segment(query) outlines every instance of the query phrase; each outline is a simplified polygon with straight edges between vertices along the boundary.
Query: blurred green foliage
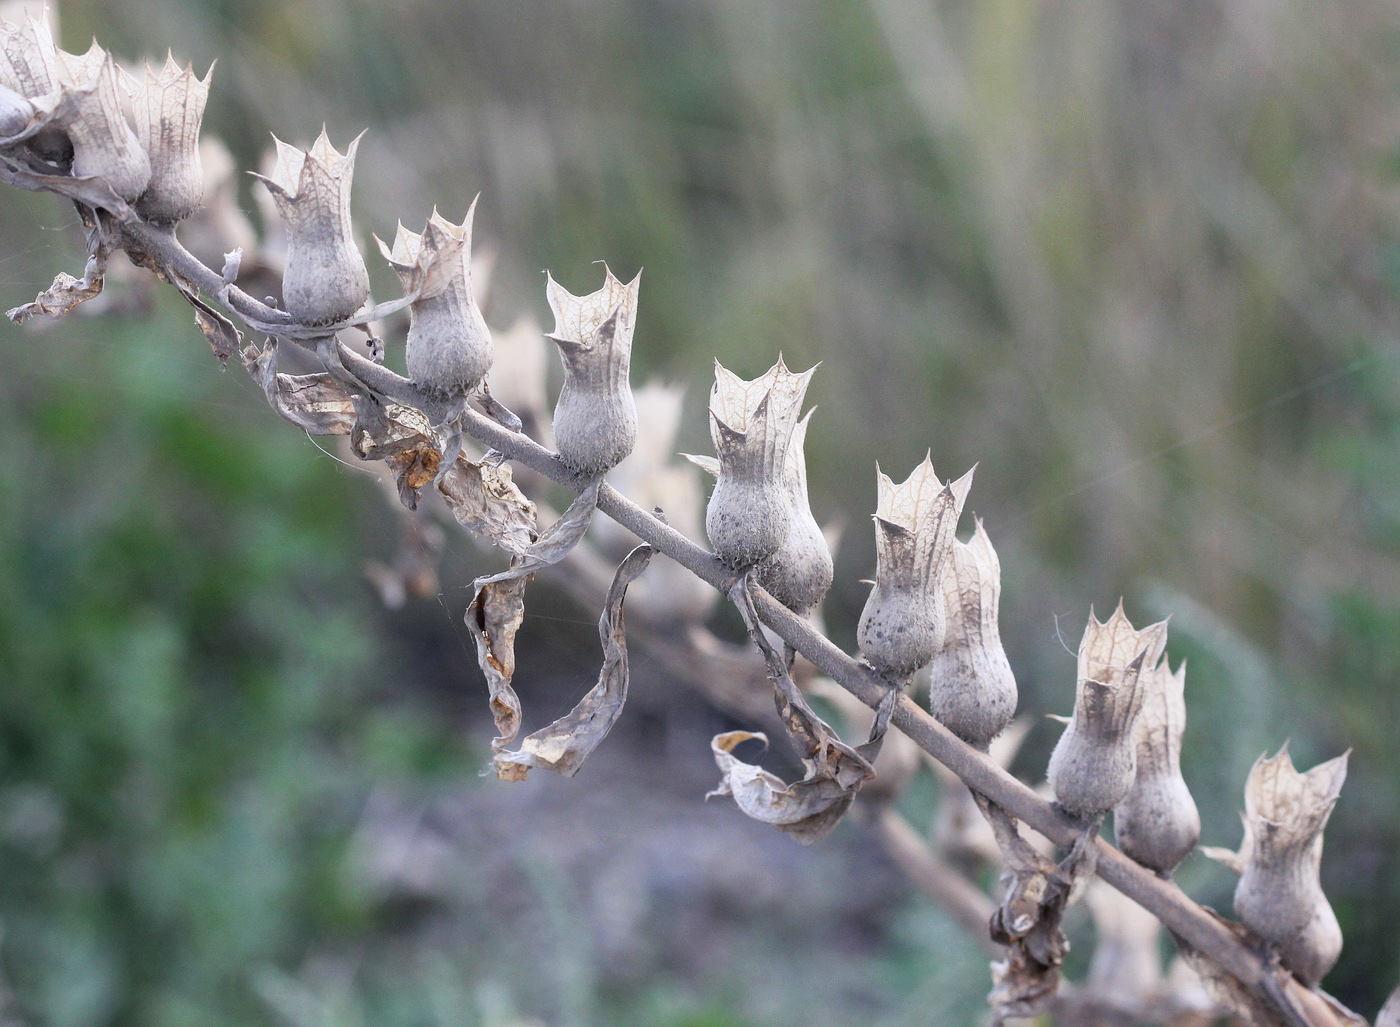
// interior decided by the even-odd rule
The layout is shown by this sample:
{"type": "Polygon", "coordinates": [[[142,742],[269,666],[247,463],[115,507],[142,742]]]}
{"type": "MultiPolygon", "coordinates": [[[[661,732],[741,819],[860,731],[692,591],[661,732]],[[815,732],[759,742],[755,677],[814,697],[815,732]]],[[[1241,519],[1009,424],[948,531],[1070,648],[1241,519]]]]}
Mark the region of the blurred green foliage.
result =
{"type": "MultiPolygon", "coordinates": [[[[207,125],[255,168],[270,132],[307,142],[325,120],[338,143],[368,124],[355,191],[363,234],[421,220],[435,202],[453,217],[481,190],[477,236],[500,250],[488,317],[544,312],[539,268],[578,291],[594,282],[599,258],[625,276],[645,265],[635,379],[660,374],[691,385],[688,448],[703,448],[702,400],[712,357],[753,375],[781,350],[794,368],[821,360],[809,448],[816,513],[848,524],[826,620],[848,646],[872,557],[873,463],[901,475],[929,448],[945,475],[980,464],[970,506],[985,518],[1006,570],[1002,628],[1029,712],[1068,712],[1074,648],[1089,605],[1172,619],[1171,659],[1190,659],[1185,773],[1205,812],[1207,844],[1236,845],[1242,779],[1254,757],[1289,738],[1301,766],[1354,746],[1351,776],[1329,830],[1323,878],[1348,938],[1329,988],[1369,1013],[1400,976],[1400,778],[1394,753],[1400,697],[1400,365],[1396,357],[1396,9],[1377,0],[1275,4],[980,0],[693,4],[668,0],[515,3],[73,0],[62,5],[63,39],[71,50],[94,34],[119,54],[219,59],[207,125]]],[[[697,996],[684,981],[608,994],[583,963],[573,993],[529,999],[529,977],[459,939],[394,949],[397,920],[346,871],[346,848],[367,795],[388,779],[412,794],[468,789],[475,764],[460,731],[463,651],[439,605],[385,615],[358,580],[360,560],[386,544],[378,496],[272,417],[238,374],[221,375],[168,296],[152,319],[71,319],[42,333],[9,332],[0,351],[0,577],[10,601],[0,609],[0,961],[15,1013],[49,1024],[500,1023],[535,1014],[554,1022],[777,1023],[804,1019],[800,994],[764,1008],[753,979],[697,996]],[[359,946],[360,971],[318,970],[312,954],[359,946]]],[[[3,197],[6,305],[22,302],[77,259],[74,219],[46,198],[3,197]]],[[[961,1020],[963,970],[919,972],[950,944],[937,917],[914,910],[883,941],[892,992],[872,1004],[895,1022],[931,993],[961,1020]]],[[[1232,880],[1195,858],[1181,876],[1191,893],[1227,910],[1232,880]]],[[[1036,730],[1016,769],[1038,780],[1054,731],[1036,730]]]]}

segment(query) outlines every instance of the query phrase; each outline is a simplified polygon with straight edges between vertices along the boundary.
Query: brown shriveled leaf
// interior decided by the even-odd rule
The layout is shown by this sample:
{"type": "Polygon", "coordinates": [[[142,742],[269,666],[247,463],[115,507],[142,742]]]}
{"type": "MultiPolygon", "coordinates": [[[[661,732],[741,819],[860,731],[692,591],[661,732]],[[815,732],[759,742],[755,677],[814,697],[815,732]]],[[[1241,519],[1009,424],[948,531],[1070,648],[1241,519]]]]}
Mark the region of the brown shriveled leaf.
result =
{"type": "Polygon", "coordinates": [[[242,348],[242,358],[250,377],[261,386],[269,403],[277,414],[312,435],[348,435],[355,422],[355,411],[351,396],[325,372],[303,375],[288,375],[277,371],[277,349],[274,343],[260,353],[251,347],[242,348]]]}
{"type": "Polygon", "coordinates": [[[514,484],[510,467],[474,463],[464,455],[459,455],[448,470],[439,477],[436,486],[458,523],[474,534],[484,537],[513,554],[524,553],[537,538],[535,505],[514,484]]]}
{"type": "Polygon", "coordinates": [[[810,707],[794,685],[785,662],[761,631],[751,595],[752,581],[745,578],[730,593],[765,661],[775,692],[775,700],[793,746],[802,757],[806,773],[802,780],[789,785],[774,775],[731,755],[734,747],[752,738],[767,743],[766,735],[736,730],[715,736],[711,749],[722,774],[720,785],[706,796],[732,796],[743,813],[793,835],[801,844],[811,844],[830,832],[849,809],[861,787],[874,776],[873,762],[878,755],[899,693],[891,689],[876,711],[867,742],[857,747],[848,746],[810,707]]]}
{"type": "Polygon", "coordinates": [[[497,574],[476,578],[473,587],[478,589],[487,584],[523,576],[559,562],[575,547],[587,530],[597,503],[598,486],[596,482],[579,495],[560,518],[513,558],[509,569],[497,574]]]}
{"type": "Polygon", "coordinates": [[[6,310],[6,317],[14,323],[19,324],[40,315],[55,319],[62,317],[80,304],[101,294],[103,287],[103,273],[100,267],[95,269],[90,265],[82,280],[60,271],[48,289],[38,295],[34,301],[6,310]]]}
{"type": "Polygon", "coordinates": [[[1005,891],[990,921],[991,940],[1006,946],[1006,957],[992,966],[994,985],[988,997],[999,1022],[1006,1017],[1034,1017],[1045,1010],[1056,995],[1061,977],[1063,959],[1070,947],[1060,925],[1073,885],[1062,875],[1058,866],[1023,845],[1013,852],[1003,847],[1006,862],[1000,879],[1005,891]]]}
{"type": "Polygon", "coordinates": [[[705,797],[730,796],[744,814],[793,835],[801,844],[811,844],[828,834],[852,804],[857,791],[843,787],[831,777],[810,774],[803,780],[790,785],[760,767],[746,763],[731,755],[731,750],[743,742],[752,739],[767,743],[765,734],[743,731],[731,731],[715,736],[712,742],[712,751],[722,775],[720,785],[705,797]]]}
{"type": "Polygon", "coordinates": [[[479,590],[466,611],[465,622],[475,638],[479,664],[486,678],[497,736],[492,743],[493,749],[498,750],[515,739],[520,729],[521,705],[511,683],[515,667],[514,641],[524,616],[523,596],[529,577],[522,577],[486,585],[479,590]]]}
{"type": "Polygon", "coordinates": [[[499,778],[510,780],[523,780],[531,768],[545,769],[570,777],[577,773],[584,761],[602,741],[621,714],[627,695],[629,679],[628,657],[623,620],[623,601],[629,584],[644,571],[655,551],[650,545],[640,545],[623,560],[614,577],[599,624],[604,660],[597,683],[566,716],[526,737],[518,750],[496,752],[494,760],[499,778]]]}
{"type": "Polygon", "coordinates": [[[422,488],[433,482],[438,473],[442,455],[426,415],[417,409],[396,404],[383,405],[370,397],[356,395],[354,402],[357,417],[350,437],[351,447],[362,460],[383,460],[395,474],[400,500],[406,508],[413,510],[417,508],[422,488]]]}

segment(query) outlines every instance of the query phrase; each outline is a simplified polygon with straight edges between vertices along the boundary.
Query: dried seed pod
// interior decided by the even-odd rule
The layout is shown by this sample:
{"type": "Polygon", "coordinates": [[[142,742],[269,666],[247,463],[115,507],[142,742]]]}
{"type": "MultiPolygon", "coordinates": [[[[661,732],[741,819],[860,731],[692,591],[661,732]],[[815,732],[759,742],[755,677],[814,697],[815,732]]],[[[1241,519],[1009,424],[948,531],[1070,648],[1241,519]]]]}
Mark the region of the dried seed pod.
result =
{"type": "Polygon", "coordinates": [[[1345,779],[1349,752],[1300,774],[1294,767],[1286,743],[1274,757],[1257,759],[1245,786],[1245,841],[1240,850],[1241,876],[1234,895],[1235,912],[1243,924],[1262,939],[1280,946],[1282,962],[1311,987],[1334,966],[1341,949],[1341,932],[1321,887],[1319,876],[1323,832],[1345,779]]]}
{"type": "Polygon", "coordinates": [[[1137,722],[1137,771],[1130,793],[1114,810],[1114,828],[1118,845],[1130,858],[1162,874],[1170,874],[1193,849],[1200,837],[1201,824],[1198,809],[1182,776],[1180,765],[1181,740],[1186,718],[1184,691],[1185,664],[1172,674],[1165,660],[1142,675],[1143,707],[1137,722]]]}
{"type": "Polygon", "coordinates": [[[10,138],[24,131],[32,122],[37,112],[37,108],[32,102],[4,84],[0,83],[0,138],[10,138]]]}
{"type": "Polygon", "coordinates": [[[706,532],[716,553],[733,568],[743,571],[776,553],[791,531],[792,516],[784,485],[787,451],[814,367],[798,374],[789,371],[780,356],[776,364],[761,376],[746,382],[716,362],[709,408],[711,435],[719,460],[718,478],[706,509],[706,532]]]}
{"type": "Polygon", "coordinates": [[[125,200],[134,201],[144,192],[150,180],[152,171],[149,157],[126,119],[118,92],[117,66],[111,56],[94,41],[86,54],[76,55],[58,49],[57,58],[64,101],[57,110],[53,122],[65,131],[73,147],[73,175],[100,178],[125,200]]]}
{"type": "Polygon", "coordinates": [[[418,297],[410,306],[410,325],[406,342],[406,364],[411,379],[430,391],[443,397],[465,395],[477,390],[492,365],[493,354],[490,333],[472,292],[471,265],[471,233],[476,203],[474,199],[461,225],[451,224],[434,209],[422,234],[412,233],[399,224],[392,249],[376,237],[379,248],[400,279],[405,291],[418,290],[418,297]]]}
{"type": "Polygon", "coordinates": [[[878,496],[875,520],[877,552],[876,582],[863,609],[858,628],[858,641],[866,660],[880,673],[903,680],[934,658],[945,642],[946,621],[941,592],[941,576],[955,537],[955,529],[972,482],[974,468],[957,480],[944,484],[935,476],[930,453],[903,483],[897,484],[877,469],[878,496]]]}
{"type": "MultiPolygon", "coordinates": [[[[4,129],[6,135],[14,135],[28,127],[30,118],[37,112],[51,113],[59,103],[62,95],[58,52],[48,22],[29,15],[20,25],[0,21],[0,83],[34,105],[34,109],[27,110],[22,102],[8,100],[5,105],[4,129]]],[[[65,132],[56,125],[46,125],[29,140],[29,145],[40,158],[56,164],[65,164],[71,161],[73,154],[72,144],[65,132]]]]}
{"type": "Polygon", "coordinates": [[[158,74],[147,63],[143,77],[126,76],[127,87],[131,94],[137,135],[150,158],[151,176],[148,186],[137,202],[137,211],[150,221],[160,224],[173,224],[190,216],[204,201],[204,181],[199,142],[200,128],[208,96],[212,65],[203,79],[198,78],[190,65],[181,68],[170,53],[158,74]]]}
{"type": "Polygon", "coordinates": [[[0,82],[29,99],[58,92],[62,86],[61,70],[57,48],[48,22],[30,15],[19,25],[0,21],[0,82]]]}
{"type": "Polygon", "coordinates": [[[805,461],[805,438],[811,410],[794,427],[785,457],[783,487],[789,504],[790,528],[786,538],[777,550],[757,567],[758,583],[781,603],[800,614],[805,613],[820,602],[832,584],[834,569],[832,556],[824,535],[811,512],[808,494],[805,461]]]}
{"type": "Polygon", "coordinates": [[[370,294],[368,276],[364,261],[354,242],[350,206],[350,193],[356,152],[360,136],[353,140],[343,155],[333,148],[324,128],[311,148],[305,151],[273,137],[278,157],[270,175],[253,174],[265,183],[277,206],[286,230],[287,248],[283,278],[283,304],[293,318],[308,325],[325,325],[351,317],[362,305],[370,294]]]}
{"type": "Polygon", "coordinates": [[[547,336],[558,345],[565,371],[564,383],[555,408],[553,430],[557,452],[565,463],[582,474],[598,474],[616,465],[632,451],[637,432],[636,410],[629,382],[631,347],[637,312],[640,273],[625,285],[606,268],[603,288],[582,297],[572,294],[547,277],[547,298],[556,321],[554,331],[547,336]]]}
{"type": "Polygon", "coordinates": [[[1160,622],[1137,631],[1126,618],[1121,602],[1107,622],[1100,623],[1092,612],[1079,649],[1075,710],[1050,758],[1047,777],[1058,803],[1070,813],[1086,818],[1102,816],[1125,798],[1135,780],[1137,748],[1134,726],[1145,697],[1140,675],[1159,661],[1166,643],[1166,622],[1160,622]]]}
{"type": "Polygon", "coordinates": [[[1001,583],[999,560],[979,517],[973,538],[967,543],[953,540],[946,569],[942,577],[941,597],[945,620],[945,643],[927,667],[932,714],[962,740],[984,751],[1014,717],[1018,690],[999,635],[998,608],[1001,583]]]}

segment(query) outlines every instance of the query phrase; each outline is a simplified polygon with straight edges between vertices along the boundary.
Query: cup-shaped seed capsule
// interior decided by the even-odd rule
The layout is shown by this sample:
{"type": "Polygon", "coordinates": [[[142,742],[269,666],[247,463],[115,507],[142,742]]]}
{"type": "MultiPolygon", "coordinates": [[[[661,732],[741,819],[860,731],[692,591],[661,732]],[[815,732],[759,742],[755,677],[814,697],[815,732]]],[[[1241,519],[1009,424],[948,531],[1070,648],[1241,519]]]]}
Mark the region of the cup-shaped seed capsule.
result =
{"type": "MultiPolygon", "coordinates": [[[[62,96],[61,72],[57,50],[48,22],[30,15],[19,24],[0,21],[0,82],[24,99],[31,101],[38,110],[52,113],[60,103],[62,96]]],[[[67,133],[55,123],[39,130],[27,143],[41,159],[57,164],[65,164],[73,158],[73,147],[67,133]]],[[[28,126],[28,119],[36,112],[10,100],[5,118],[6,135],[14,135],[28,126]]]]}
{"type": "Polygon", "coordinates": [[[736,570],[748,569],[775,554],[791,532],[792,515],[784,484],[787,452],[813,368],[797,374],[789,371],[780,357],[775,365],[758,378],[745,382],[716,362],[716,379],[711,394],[709,408],[712,440],[719,460],[718,478],[706,509],[706,532],[717,555],[736,570]]]}
{"type": "Polygon", "coordinates": [[[1166,643],[1166,625],[1164,621],[1139,630],[1132,628],[1120,605],[1107,622],[1099,622],[1092,612],[1078,652],[1075,711],[1051,755],[1047,776],[1057,801],[1070,813],[1087,818],[1101,816],[1125,799],[1133,784],[1137,762],[1137,747],[1134,727],[1145,696],[1140,676],[1159,661],[1166,643]]]}
{"type": "Polygon", "coordinates": [[[629,381],[631,348],[637,312],[640,273],[625,285],[606,268],[604,287],[588,295],[575,296],[547,277],[547,299],[555,317],[555,329],[547,336],[558,346],[564,366],[564,383],[554,411],[553,431],[557,453],[565,464],[584,474],[598,474],[616,465],[631,452],[637,437],[637,415],[629,381]]]}
{"type": "Polygon", "coordinates": [[[1128,857],[1162,874],[1170,874],[1194,848],[1200,836],[1201,824],[1198,810],[1182,775],[1180,765],[1181,741],[1186,719],[1184,696],[1185,664],[1172,674],[1165,660],[1141,675],[1145,696],[1136,727],[1137,765],[1135,780],[1126,798],[1114,808],[1114,832],[1119,846],[1128,857]]]}
{"type": "Polygon", "coordinates": [[[800,614],[817,605],[829,589],[833,580],[833,560],[824,535],[811,512],[808,493],[805,460],[805,436],[811,414],[810,410],[794,427],[785,458],[783,488],[789,505],[790,527],[786,538],[776,551],[757,567],[758,582],[782,604],[800,614]]]}
{"type": "Polygon", "coordinates": [[[1285,744],[1273,758],[1260,757],[1252,767],[1245,789],[1246,842],[1241,851],[1242,873],[1234,895],[1235,911],[1242,924],[1262,939],[1280,946],[1283,963],[1312,986],[1334,965],[1340,953],[1340,933],[1319,881],[1322,835],[1345,779],[1349,752],[1300,774],[1295,768],[1285,744]]]}
{"type": "Polygon", "coordinates": [[[85,54],[79,55],[57,51],[63,100],[54,117],[54,123],[67,133],[73,148],[73,175],[100,178],[122,199],[133,202],[144,192],[151,178],[151,164],[146,152],[126,119],[118,92],[117,67],[110,55],[95,42],[85,54]]]}
{"type": "Polygon", "coordinates": [[[1000,589],[1000,563],[979,518],[972,538],[967,544],[955,539],[951,547],[947,567],[941,578],[941,597],[945,620],[945,643],[927,666],[931,713],[960,739],[984,751],[1014,717],[1018,690],[999,635],[998,612],[1000,589]]]}
{"type": "Polygon", "coordinates": [[[899,485],[877,470],[878,494],[875,521],[877,557],[876,582],[864,606],[858,627],[858,641],[865,659],[879,672],[896,679],[906,678],[935,657],[945,641],[946,620],[941,593],[943,570],[955,538],[955,529],[972,482],[973,470],[946,484],[940,481],[931,465],[931,454],[899,485]]]}
{"type": "Polygon", "coordinates": [[[62,86],[62,75],[57,48],[48,22],[29,15],[19,25],[0,20],[0,82],[27,98],[31,99],[58,92],[62,86]]]}
{"type": "Polygon", "coordinates": [[[199,133],[208,96],[212,66],[203,79],[197,78],[191,66],[180,67],[169,53],[159,73],[146,64],[143,77],[126,76],[135,116],[137,137],[149,156],[151,167],[149,184],[137,203],[137,209],[147,220],[160,224],[173,224],[190,216],[204,201],[204,178],[199,145],[199,133]]]}
{"type": "Polygon", "coordinates": [[[475,206],[474,200],[462,223],[455,226],[434,210],[422,234],[414,233],[399,225],[392,248],[377,239],[380,250],[398,275],[405,291],[418,290],[418,297],[409,305],[410,325],[406,342],[406,365],[411,379],[429,391],[443,397],[468,394],[476,390],[492,365],[493,354],[490,333],[471,289],[471,235],[475,206]]]}
{"type": "Polygon", "coordinates": [[[283,303],[290,316],[307,325],[326,325],[352,316],[369,296],[369,281],[364,261],[354,242],[349,197],[359,136],[353,140],[343,155],[331,145],[324,129],[309,151],[294,147],[273,137],[278,157],[270,175],[255,175],[268,187],[286,228],[287,249],[283,279],[283,303]]]}

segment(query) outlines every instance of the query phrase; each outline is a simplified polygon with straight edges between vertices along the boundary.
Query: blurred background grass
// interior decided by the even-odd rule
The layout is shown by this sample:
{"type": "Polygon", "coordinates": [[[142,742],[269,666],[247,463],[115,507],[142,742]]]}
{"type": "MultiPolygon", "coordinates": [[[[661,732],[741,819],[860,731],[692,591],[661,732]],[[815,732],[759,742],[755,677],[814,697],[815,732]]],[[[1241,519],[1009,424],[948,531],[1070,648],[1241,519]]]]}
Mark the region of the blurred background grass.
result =
{"type": "MultiPolygon", "coordinates": [[[[703,402],[713,357],[752,377],[782,352],[793,368],[820,361],[808,447],[816,514],[848,524],[826,620],[849,648],[873,557],[874,462],[900,477],[929,449],[944,475],[979,465],[970,507],[985,519],[1005,568],[1002,629],[1028,712],[1069,712],[1074,647],[1090,604],[1108,611],[1122,594],[1135,621],[1172,615],[1172,661],[1190,658],[1185,773],[1206,815],[1205,843],[1235,846],[1242,781],[1253,758],[1289,737],[1300,767],[1354,747],[1351,775],[1329,830],[1323,877],[1348,939],[1329,988],[1368,1014],[1400,976],[1400,691],[1400,366],[1396,357],[1397,12],[1386,2],[993,0],[480,2],[65,0],[61,41],[82,50],[91,34],[119,55],[219,60],[207,124],[253,169],[271,133],[305,144],[325,121],[338,145],[367,125],[355,187],[361,235],[421,222],[435,203],[453,218],[481,191],[476,237],[499,252],[487,317],[544,316],[541,268],[576,292],[596,285],[600,258],[625,277],[645,265],[634,381],[657,375],[689,385],[683,447],[704,452],[703,402]]],[[[0,859],[0,958],[5,1022],[55,1024],[799,1023],[971,1021],[986,986],[973,951],[883,865],[857,825],[810,853],[708,806],[705,738],[722,717],[656,680],[649,705],[579,780],[481,783],[485,702],[457,623],[478,555],[452,539],[440,597],[386,613],[359,568],[394,551],[398,530],[376,489],[271,416],[242,375],[219,373],[179,306],[160,296],[150,317],[73,318],[40,331],[6,330],[0,361],[0,859]]],[[[0,195],[5,305],[19,304],[80,259],[75,215],[51,197],[0,195]]],[[[560,713],[592,678],[592,616],[540,591],[528,677],[564,679],[560,713]]],[[[1227,910],[1232,880],[1196,857],[1181,872],[1192,894],[1227,910]]],[[[1036,728],[1017,768],[1038,781],[1055,730],[1036,728]]]]}

